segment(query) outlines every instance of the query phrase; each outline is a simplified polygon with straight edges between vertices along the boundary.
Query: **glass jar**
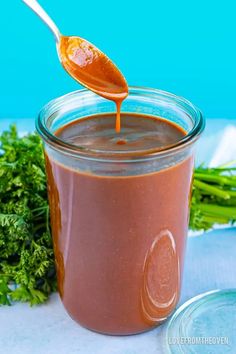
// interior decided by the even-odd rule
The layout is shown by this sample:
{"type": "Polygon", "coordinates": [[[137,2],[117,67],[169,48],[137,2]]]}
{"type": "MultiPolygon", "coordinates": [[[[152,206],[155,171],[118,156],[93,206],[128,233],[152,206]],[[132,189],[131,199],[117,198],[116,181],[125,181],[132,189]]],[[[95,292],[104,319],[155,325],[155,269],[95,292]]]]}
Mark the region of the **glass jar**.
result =
{"type": "Polygon", "coordinates": [[[122,104],[122,112],[143,114],[161,118],[176,124],[187,133],[178,141],[163,148],[157,147],[149,150],[133,151],[109,151],[92,149],[74,145],[60,139],[55,133],[59,129],[76,120],[96,114],[115,112],[114,103],[98,96],[87,90],[77,91],[52,101],[43,108],[37,120],[37,130],[44,141],[51,220],[59,292],[64,306],[73,319],[88,328],[102,333],[123,335],[143,332],[163,322],[173,312],[179,299],[183,269],[185,244],[188,227],[194,148],[196,142],[204,127],[204,120],[199,110],[186,100],[169,93],[152,89],[131,87],[127,98],[122,104]]]}

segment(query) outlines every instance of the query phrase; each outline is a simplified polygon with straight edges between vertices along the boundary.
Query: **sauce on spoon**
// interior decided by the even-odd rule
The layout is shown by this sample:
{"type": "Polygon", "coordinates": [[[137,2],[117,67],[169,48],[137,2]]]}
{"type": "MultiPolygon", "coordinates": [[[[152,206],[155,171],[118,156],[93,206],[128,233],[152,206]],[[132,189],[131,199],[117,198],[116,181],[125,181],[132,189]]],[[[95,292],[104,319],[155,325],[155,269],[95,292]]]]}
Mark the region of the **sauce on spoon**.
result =
{"type": "Polygon", "coordinates": [[[116,132],[120,133],[120,113],[122,101],[128,96],[128,86],[124,77],[112,61],[102,52],[91,43],[79,37],[69,36],[61,36],[58,48],[58,53],[62,64],[66,71],[77,81],[81,84],[104,98],[114,101],[117,110],[116,119],[116,132]]]}
{"type": "Polygon", "coordinates": [[[101,51],[92,44],[82,38],[74,36],[65,36],[61,34],[58,28],[52,19],[40,5],[36,0],[23,0],[23,2],[33,10],[42,20],[46,24],[53,34],[57,45],[58,54],[62,64],[66,71],[78,82],[92,91],[105,98],[114,101],[117,109],[116,120],[116,131],[120,133],[120,112],[122,101],[128,96],[128,87],[125,78],[111,60],[101,51]]]}

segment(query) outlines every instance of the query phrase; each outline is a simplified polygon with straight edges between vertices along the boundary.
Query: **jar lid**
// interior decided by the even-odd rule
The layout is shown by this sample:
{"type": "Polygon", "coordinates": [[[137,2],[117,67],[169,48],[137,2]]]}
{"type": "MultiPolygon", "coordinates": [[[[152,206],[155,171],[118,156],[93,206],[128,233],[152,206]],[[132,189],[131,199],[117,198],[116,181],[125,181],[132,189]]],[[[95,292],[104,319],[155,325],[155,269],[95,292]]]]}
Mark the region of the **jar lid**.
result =
{"type": "Polygon", "coordinates": [[[215,354],[230,353],[235,354],[236,350],[236,289],[226,289],[224,290],[215,290],[197,296],[188,301],[178,308],[167,324],[165,331],[165,345],[169,354],[175,354],[180,353],[185,354],[215,354]]]}

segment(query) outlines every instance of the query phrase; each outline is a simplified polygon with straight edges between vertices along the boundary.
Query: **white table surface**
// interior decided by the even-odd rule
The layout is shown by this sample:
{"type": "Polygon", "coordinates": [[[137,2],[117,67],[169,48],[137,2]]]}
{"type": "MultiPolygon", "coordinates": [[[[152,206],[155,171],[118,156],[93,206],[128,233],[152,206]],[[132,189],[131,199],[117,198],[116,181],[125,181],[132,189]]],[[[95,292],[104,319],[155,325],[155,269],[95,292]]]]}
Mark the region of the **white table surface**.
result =
{"type": "MultiPolygon", "coordinates": [[[[121,337],[112,337],[94,333],[76,324],[66,313],[57,294],[53,294],[46,304],[31,308],[26,304],[15,304],[9,307],[5,306],[0,308],[0,354],[128,354],[160,354],[165,353],[165,344],[163,340],[164,325],[149,332],[133,336],[121,337]]],[[[188,240],[181,303],[194,296],[206,291],[215,289],[236,287],[236,228],[221,230],[216,230],[197,237],[192,237],[188,240]]],[[[226,119],[208,120],[206,132],[199,145],[197,161],[209,161],[213,150],[219,140],[222,130],[229,123],[226,119]]],[[[20,130],[32,130],[34,125],[33,120],[21,120],[18,124],[20,130]]],[[[10,120],[6,120],[0,124],[0,131],[9,125],[10,120]]]]}

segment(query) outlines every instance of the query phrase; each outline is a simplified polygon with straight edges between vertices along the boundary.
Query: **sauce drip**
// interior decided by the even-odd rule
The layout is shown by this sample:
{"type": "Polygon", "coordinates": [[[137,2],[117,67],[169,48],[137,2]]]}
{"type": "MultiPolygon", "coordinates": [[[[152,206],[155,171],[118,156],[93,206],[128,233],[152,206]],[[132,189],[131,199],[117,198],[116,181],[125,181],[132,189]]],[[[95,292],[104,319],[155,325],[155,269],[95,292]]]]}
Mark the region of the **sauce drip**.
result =
{"type": "Polygon", "coordinates": [[[85,40],[79,37],[67,36],[61,36],[58,50],[61,62],[66,71],[77,81],[81,84],[97,94],[105,98],[113,101],[116,105],[117,114],[116,115],[116,122],[115,129],[118,134],[120,131],[120,116],[121,104],[128,94],[128,86],[126,80],[119,70],[109,58],[102,52],[92,44],[85,40]]]}

